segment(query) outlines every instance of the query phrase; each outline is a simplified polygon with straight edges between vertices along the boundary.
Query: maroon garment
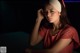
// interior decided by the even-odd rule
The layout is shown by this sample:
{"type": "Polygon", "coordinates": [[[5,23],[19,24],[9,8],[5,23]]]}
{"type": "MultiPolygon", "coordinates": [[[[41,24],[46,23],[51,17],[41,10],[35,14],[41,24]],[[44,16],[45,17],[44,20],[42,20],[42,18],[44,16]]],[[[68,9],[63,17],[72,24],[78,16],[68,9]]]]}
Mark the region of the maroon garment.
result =
{"type": "Polygon", "coordinates": [[[50,35],[50,29],[44,28],[45,27],[40,28],[40,29],[39,33],[41,37],[44,37],[44,47],[46,48],[50,48],[55,45],[56,42],[61,39],[72,39],[71,43],[63,49],[60,53],[64,53],[64,52],[68,53],[72,53],[73,49],[77,48],[80,44],[79,43],[79,39],[78,34],[75,28],[69,25],[67,25],[62,29],[60,29],[58,33],[53,35],[50,35]]]}

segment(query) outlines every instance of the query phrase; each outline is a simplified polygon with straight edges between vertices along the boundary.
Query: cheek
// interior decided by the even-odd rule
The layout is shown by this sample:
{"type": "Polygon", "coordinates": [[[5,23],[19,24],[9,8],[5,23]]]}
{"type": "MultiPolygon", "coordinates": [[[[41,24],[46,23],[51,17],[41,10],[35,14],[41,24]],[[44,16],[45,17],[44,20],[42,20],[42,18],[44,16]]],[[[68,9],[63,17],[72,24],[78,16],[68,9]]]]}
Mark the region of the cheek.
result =
{"type": "Polygon", "coordinates": [[[53,16],[52,14],[53,19],[58,19],[59,17],[59,15],[58,14],[54,14],[53,16]]]}
{"type": "Polygon", "coordinates": [[[54,22],[59,20],[59,15],[53,15],[52,20],[54,22]]]}

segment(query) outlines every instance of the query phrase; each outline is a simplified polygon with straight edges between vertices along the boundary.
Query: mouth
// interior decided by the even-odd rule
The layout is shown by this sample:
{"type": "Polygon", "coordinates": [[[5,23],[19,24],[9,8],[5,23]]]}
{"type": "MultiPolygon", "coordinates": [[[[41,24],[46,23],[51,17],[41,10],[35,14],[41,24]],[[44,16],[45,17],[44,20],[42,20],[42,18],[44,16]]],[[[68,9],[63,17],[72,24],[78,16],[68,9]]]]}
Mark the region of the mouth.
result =
{"type": "Polygon", "coordinates": [[[51,21],[52,19],[53,18],[48,18],[48,21],[51,21]]]}

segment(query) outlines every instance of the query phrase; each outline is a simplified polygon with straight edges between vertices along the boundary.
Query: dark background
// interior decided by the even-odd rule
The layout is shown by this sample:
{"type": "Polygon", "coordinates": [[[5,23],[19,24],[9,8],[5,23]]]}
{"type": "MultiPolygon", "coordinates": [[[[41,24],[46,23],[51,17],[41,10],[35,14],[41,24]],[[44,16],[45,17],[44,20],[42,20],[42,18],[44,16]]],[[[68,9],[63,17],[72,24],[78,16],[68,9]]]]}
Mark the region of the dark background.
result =
{"type": "MultiPolygon", "coordinates": [[[[40,0],[28,0],[26,1],[0,1],[0,27],[1,25],[0,30],[0,46],[6,46],[7,48],[7,52],[10,53],[23,53],[24,49],[28,47],[29,43],[29,38],[35,22],[36,17],[37,19],[37,14],[36,14],[38,9],[41,8],[41,7],[45,1],[45,0],[44,1],[40,0]]],[[[80,2],[65,2],[67,10],[68,16],[68,17],[70,20],[72,24],[77,30],[79,34],[79,38],[80,36],[80,2]]]]}

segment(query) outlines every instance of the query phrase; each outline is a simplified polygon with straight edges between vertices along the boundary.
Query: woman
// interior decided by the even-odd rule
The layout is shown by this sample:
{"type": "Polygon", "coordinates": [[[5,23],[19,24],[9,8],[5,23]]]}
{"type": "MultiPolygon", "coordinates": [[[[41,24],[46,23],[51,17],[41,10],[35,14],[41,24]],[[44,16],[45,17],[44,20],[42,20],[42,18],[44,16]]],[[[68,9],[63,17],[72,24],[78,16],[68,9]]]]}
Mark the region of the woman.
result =
{"type": "MultiPolygon", "coordinates": [[[[33,46],[37,44],[42,40],[44,40],[44,46],[45,50],[42,50],[43,52],[48,53],[72,53],[73,51],[73,49],[77,48],[79,45],[79,39],[78,34],[76,30],[73,26],[71,26],[67,18],[65,8],[66,8],[63,1],[59,0],[61,1],[56,0],[52,0],[48,2],[47,2],[44,8],[43,9],[39,9],[38,12],[38,16],[36,20],[36,22],[32,33],[31,40],[31,44],[30,42],[31,46],[33,46]],[[42,21],[45,21],[45,22],[41,25],[42,21]],[[46,21],[44,20],[48,20],[46,21]],[[44,18],[45,17],[47,18],[44,18]]],[[[40,52],[38,51],[34,52],[36,53],[40,52]]]]}

